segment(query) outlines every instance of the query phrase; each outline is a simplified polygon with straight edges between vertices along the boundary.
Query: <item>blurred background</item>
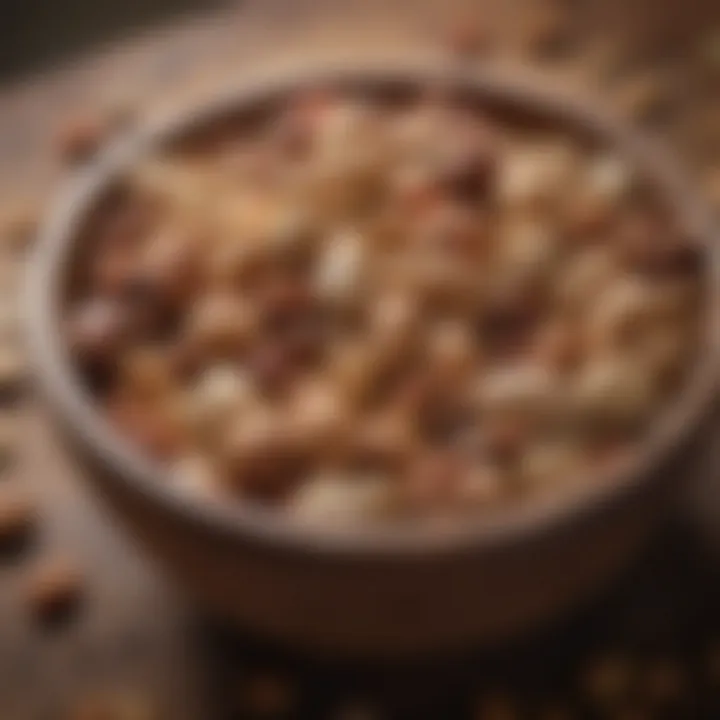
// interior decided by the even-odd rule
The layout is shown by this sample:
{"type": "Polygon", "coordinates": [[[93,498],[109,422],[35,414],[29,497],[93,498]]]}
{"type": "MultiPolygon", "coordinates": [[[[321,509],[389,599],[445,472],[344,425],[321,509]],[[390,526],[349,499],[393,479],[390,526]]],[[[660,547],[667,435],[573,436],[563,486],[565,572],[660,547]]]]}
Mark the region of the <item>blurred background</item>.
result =
{"type": "Polygon", "coordinates": [[[0,347],[0,455],[3,465],[0,492],[0,719],[5,720],[104,720],[252,718],[479,718],[484,720],[606,718],[621,720],[720,718],[720,435],[713,455],[703,458],[671,525],[626,576],[591,607],[510,645],[450,658],[429,658],[401,668],[351,664],[306,657],[212,625],[183,603],[88,494],[61,450],[26,380],[21,340],[11,321],[19,313],[15,293],[36,223],[68,171],[62,157],[68,141],[100,142],[120,120],[132,124],[202,98],[265,69],[362,56],[388,60],[416,53],[436,58],[438,64],[494,68],[499,73],[524,74],[555,89],[592,99],[671,147],[705,198],[720,209],[720,3],[716,0],[252,0],[239,3],[206,0],[4,0],[0,28],[0,309],[3,325],[0,347]],[[27,591],[27,575],[38,563],[55,563],[60,602],[77,593],[80,601],[71,616],[48,627],[32,615],[38,599],[27,591]],[[17,524],[32,526],[21,544],[15,543],[17,524]]]}

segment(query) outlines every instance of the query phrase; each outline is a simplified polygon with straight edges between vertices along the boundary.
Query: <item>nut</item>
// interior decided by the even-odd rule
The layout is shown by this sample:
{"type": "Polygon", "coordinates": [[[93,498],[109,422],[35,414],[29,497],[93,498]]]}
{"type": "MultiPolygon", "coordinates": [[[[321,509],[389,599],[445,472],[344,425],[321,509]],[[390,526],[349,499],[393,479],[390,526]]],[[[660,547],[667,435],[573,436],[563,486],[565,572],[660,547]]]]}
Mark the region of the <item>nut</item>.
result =
{"type": "Polygon", "coordinates": [[[30,609],[37,619],[43,622],[51,622],[66,617],[69,612],[75,609],[81,598],[83,591],[82,574],[75,564],[66,558],[58,557],[45,559],[32,569],[26,581],[26,600],[30,609]]]}

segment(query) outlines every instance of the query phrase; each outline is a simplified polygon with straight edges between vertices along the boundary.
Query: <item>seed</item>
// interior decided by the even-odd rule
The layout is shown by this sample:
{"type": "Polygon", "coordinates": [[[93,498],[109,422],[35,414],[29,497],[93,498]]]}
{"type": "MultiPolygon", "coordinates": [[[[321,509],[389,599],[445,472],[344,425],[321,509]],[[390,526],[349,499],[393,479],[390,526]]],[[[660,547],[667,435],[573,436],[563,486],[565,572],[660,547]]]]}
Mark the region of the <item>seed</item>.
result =
{"type": "Polygon", "coordinates": [[[78,605],[83,592],[82,581],[82,576],[77,566],[66,558],[56,557],[43,559],[30,573],[27,579],[26,592],[26,600],[30,609],[37,619],[44,623],[50,623],[67,617],[78,605]]]}

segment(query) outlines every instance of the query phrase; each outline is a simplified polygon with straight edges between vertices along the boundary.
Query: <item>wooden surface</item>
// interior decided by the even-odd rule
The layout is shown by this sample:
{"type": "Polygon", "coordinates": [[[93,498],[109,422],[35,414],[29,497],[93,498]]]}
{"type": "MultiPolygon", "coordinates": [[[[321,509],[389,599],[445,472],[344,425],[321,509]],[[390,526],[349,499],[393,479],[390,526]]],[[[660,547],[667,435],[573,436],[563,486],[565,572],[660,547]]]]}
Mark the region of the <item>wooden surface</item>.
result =
{"type": "MultiPolygon", "coordinates": [[[[162,718],[197,720],[232,717],[259,717],[262,704],[288,705],[293,709],[267,717],[340,717],[342,708],[374,709],[376,717],[465,717],[484,695],[502,692],[518,698],[530,717],[540,717],[539,709],[558,702],[575,708],[575,717],[607,717],[593,713],[581,683],[585,665],[610,652],[643,659],[644,666],[663,655],[680,664],[683,676],[682,703],[671,706],[662,717],[720,717],[720,585],[717,572],[720,547],[720,457],[708,458],[703,480],[690,492],[675,524],[623,582],[594,607],[518,646],[392,671],[307,660],[211,626],[184,604],[84,487],[77,472],[58,444],[49,421],[31,394],[6,410],[16,418],[21,438],[15,462],[2,481],[30,488],[37,497],[41,522],[27,547],[0,562],[0,720],[62,720],[78,699],[90,693],[139,698],[160,708],[162,718]],[[83,606],[71,621],[52,629],[39,627],[29,614],[23,596],[26,573],[36,559],[56,554],[73,557],[87,575],[83,606]],[[282,693],[268,679],[283,678],[282,693]]],[[[437,53],[438,62],[452,62],[436,38],[451,16],[446,4],[404,0],[389,5],[378,0],[339,3],[326,0],[259,0],[124,41],[0,90],[0,191],[6,197],[51,197],[64,173],[50,153],[54,126],[80,109],[94,110],[130,101],[148,115],[197,97],[243,75],[281,64],[367,54],[375,59],[392,58],[417,48],[437,53]]],[[[590,42],[583,57],[541,68],[508,46],[498,61],[504,71],[535,72],[550,83],[602,95],[590,42]]],[[[683,23],[675,24],[678,41],[694,43],[683,23]]],[[[698,2],[697,16],[713,17],[711,3],[698,2]]],[[[700,94],[692,101],[703,108],[714,99],[700,94]]],[[[710,167],[695,167],[704,174],[717,168],[717,158],[709,157],[710,167]]]]}

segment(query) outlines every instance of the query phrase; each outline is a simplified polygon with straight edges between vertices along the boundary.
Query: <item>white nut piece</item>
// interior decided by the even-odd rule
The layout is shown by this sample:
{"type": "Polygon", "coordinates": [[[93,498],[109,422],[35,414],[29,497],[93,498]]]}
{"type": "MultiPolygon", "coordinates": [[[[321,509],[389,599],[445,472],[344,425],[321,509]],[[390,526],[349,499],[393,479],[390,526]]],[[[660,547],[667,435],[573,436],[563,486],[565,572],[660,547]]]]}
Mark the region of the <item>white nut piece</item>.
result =
{"type": "Polygon", "coordinates": [[[683,308],[684,300],[681,288],[660,286],[640,278],[624,276],[607,286],[591,308],[587,323],[588,338],[591,348],[599,349],[617,346],[624,342],[637,342],[650,332],[655,332],[680,312],[683,308]]]}
{"type": "Polygon", "coordinates": [[[605,356],[591,361],[580,373],[572,390],[572,405],[580,422],[587,420],[593,423],[618,426],[633,425],[645,419],[655,406],[656,396],[656,380],[631,357],[617,356],[605,356]]]}
{"type": "Polygon", "coordinates": [[[219,489],[216,476],[208,459],[200,455],[187,455],[180,458],[173,464],[171,471],[173,478],[173,488],[193,499],[206,500],[216,499],[219,494],[219,489]]]}
{"type": "Polygon", "coordinates": [[[579,480],[583,467],[584,456],[580,448],[570,441],[557,439],[549,439],[543,442],[538,442],[527,449],[522,457],[520,465],[520,476],[530,489],[540,492],[574,484],[579,480]]]}
{"type": "Polygon", "coordinates": [[[500,165],[498,193],[501,204],[509,208],[518,209],[533,207],[540,202],[562,198],[572,186],[578,169],[577,159],[571,146],[558,142],[528,147],[522,146],[509,150],[500,165]]]}
{"type": "Polygon", "coordinates": [[[191,412],[195,422],[200,426],[216,426],[249,407],[257,398],[256,389],[250,375],[231,365],[218,365],[206,369],[192,391],[190,400],[191,406],[191,412]]]}
{"type": "Polygon", "coordinates": [[[300,487],[290,500],[287,509],[290,516],[302,522],[335,526],[345,526],[367,521],[380,519],[388,510],[391,500],[388,479],[374,476],[355,476],[339,472],[327,472],[319,474],[300,487]]]}
{"type": "Polygon", "coordinates": [[[526,361],[521,361],[512,366],[491,370],[480,378],[473,390],[474,400],[480,409],[492,413],[526,413],[531,414],[544,413],[557,408],[560,398],[560,389],[557,376],[546,367],[526,361]]]}
{"type": "Polygon", "coordinates": [[[604,203],[611,203],[621,200],[632,185],[633,177],[632,171],[627,162],[618,156],[609,154],[601,156],[589,165],[585,180],[584,192],[604,203]]]}
{"type": "Polygon", "coordinates": [[[518,218],[504,227],[499,243],[499,271],[515,276],[520,275],[524,277],[543,276],[551,269],[557,256],[558,244],[551,230],[543,225],[540,220],[533,218],[518,218]]]}
{"type": "Polygon", "coordinates": [[[364,239],[354,230],[348,229],[337,233],[330,238],[319,259],[319,263],[316,269],[314,285],[319,296],[328,300],[341,303],[351,300],[356,297],[362,283],[367,259],[367,253],[364,243],[364,239]]]}

